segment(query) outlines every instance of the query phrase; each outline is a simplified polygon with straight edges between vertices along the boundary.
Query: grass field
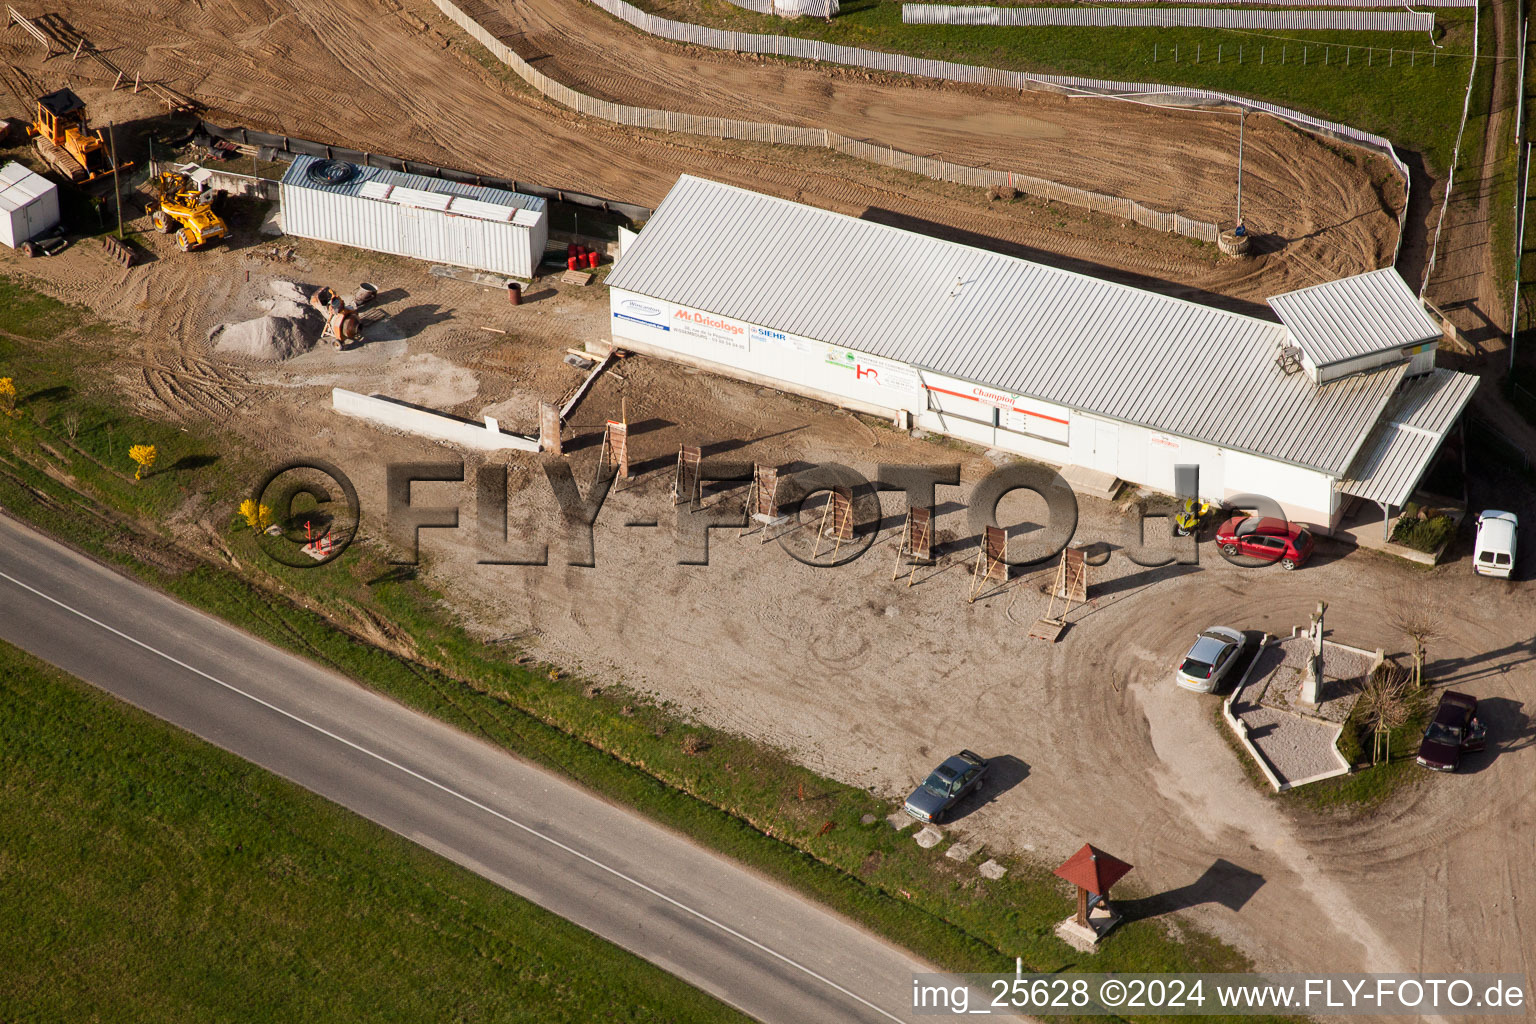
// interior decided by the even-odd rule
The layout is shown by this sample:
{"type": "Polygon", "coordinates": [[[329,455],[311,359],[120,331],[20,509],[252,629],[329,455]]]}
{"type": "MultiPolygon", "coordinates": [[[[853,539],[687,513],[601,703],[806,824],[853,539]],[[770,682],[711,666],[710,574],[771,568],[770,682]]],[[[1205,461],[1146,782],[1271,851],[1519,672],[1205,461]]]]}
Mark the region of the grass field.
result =
{"type": "Polygon", "coordinates": [[[1467,10],[1438,9],[1435,42],[1418,33],[1342,32],[1283,33],[1204,29],[1106,29],[904,25],[895,0],[845,0],[834,20],[773,18],[736,7],[723,0],[630,0],[640,8],[674,20],[742,31],[816,38],[840,44],[1014,70],[1203,87],[1253,96],[1381,134],[1405,149],[1423,152],[1433,168],[1444,168],[1450,160],[1470,66],[1473,18],[1467,10]]]}
{"type": "Polygon", "coordinates": [[[975,971],[1011,970],[1015,955],[1036,970],[1243,971],[1246,960],[1208,935],[1158,920],[1130,921],[1089,961],[1053,937],[1052,927],[1070,908],[1070,893],[1040,865],[1000,856],[1010,871],[993,882],[892,830],[883,819],[893,806],[870,793],[820,777],[774,749],[693,724],[618,688],[529,662],[511,645],[489,645],[471,636],[444,611],[444,601],[410,571],[388,565],[384,553],[359,543],[324,570],[289,570],[263,560],[233,511],[259,467],[217,435],[157,426],[113,409],[104,394],[78,382],[93,371],[68,354],[68,337],[46,346],[0,335],[0,375],[13,374],[24,397],[20,417],[9,422],[10,448],[0,452],[0,502],[10,511],[200,608],[466,730],[551,767],[824,903],[946,968],[975,971]],[[59,423],[82,408],[90,424],[115,424],[116,435],[153,436],[167,429],[165,460],[175,463],[183,452],[198,456],[198,467],[125,485],[118,469],[97,463],[107,455],[102,429],[81,427],[76,450],[63,444],[59,423]],[[214,521],[241,571],[184,553],[156,537],[156,521],[169,505],[214,521]]]}
{"type": "Polygon", "coordinates": [[[106,696],[0,642],[0,973],[0,1021],[342,1021],[728,1022],[747,1018],[644,961],[332,804],[106,696]]]}

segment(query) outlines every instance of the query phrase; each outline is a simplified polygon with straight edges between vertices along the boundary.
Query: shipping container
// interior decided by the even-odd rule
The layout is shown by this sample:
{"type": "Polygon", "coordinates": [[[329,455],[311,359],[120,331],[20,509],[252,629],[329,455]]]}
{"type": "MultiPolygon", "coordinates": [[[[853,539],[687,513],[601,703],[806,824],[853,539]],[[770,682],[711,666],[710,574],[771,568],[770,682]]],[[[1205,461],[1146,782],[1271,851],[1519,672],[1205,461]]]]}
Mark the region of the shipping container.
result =
{"type": "Polygon", "coordinates": [[[543,255],[548,233],[547,203],[541,197],[302,155],[296,158],[280,182],[282,225],[285,234],[516,277],[531,278],[543,255]]]}
{"type": "Polygon", "coordinates": [[[0,242],[15,248],[50,231],[60,223],[59,199],[56,185],[14,161],[0,168],[0,242]]]}

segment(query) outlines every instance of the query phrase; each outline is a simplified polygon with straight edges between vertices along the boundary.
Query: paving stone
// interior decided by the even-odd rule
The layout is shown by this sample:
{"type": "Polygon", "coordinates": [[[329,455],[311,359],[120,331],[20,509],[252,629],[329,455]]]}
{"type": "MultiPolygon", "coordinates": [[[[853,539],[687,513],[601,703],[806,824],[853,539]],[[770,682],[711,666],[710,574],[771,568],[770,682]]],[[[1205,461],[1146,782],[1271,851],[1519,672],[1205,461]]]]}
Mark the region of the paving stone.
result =
{"type": "Polygon", "coordinates": [[[944,839],[944,834],[939,830],[931,826],[926,826],[915,834],[915,840],[919,846],[925,849],[931,849],[944,839]]]}
{"type": "Polygon", "coordinates": [[[963,863],[980,850],[982,843],[978,841],[962,841],[956,843],[945,852],[946,857],[963,863]]]}
{"type": "Polygon", "coordinates": [[[984,877],[990,879],[1001,879],[1006,873],[1007,869],[994,859],[988,859],[979,866],[978,871],[984,877]]]}
{"type": "Polygon", "coordinates": [[[898,832],[913,824],[915,820],[903,810],[899,810],[887,816],[887,820],[898,832]]]}
{"type": "Polygon", "coordinates": [[[878,820],[876,816],[877,815],[865,813],[861,818],[861,824],[866,825],[870,825],[874,823],[878,820]]]}

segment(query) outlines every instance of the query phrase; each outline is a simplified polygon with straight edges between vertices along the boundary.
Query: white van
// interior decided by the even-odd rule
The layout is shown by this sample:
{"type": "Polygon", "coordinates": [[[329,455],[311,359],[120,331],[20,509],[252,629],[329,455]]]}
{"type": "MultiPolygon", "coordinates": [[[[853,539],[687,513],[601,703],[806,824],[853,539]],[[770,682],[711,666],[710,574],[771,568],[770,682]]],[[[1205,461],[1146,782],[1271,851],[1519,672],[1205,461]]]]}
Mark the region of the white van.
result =
{"type": "Polygon", "coordinates": [[[1519,518],[1513,513],[1496,510],[1485,510],[1478,516],[1473,558],[1474,570],[1479,574],[1496,577],[1510,578],[1514,566],[1516,554],[1516,533],[1519,518]]]}

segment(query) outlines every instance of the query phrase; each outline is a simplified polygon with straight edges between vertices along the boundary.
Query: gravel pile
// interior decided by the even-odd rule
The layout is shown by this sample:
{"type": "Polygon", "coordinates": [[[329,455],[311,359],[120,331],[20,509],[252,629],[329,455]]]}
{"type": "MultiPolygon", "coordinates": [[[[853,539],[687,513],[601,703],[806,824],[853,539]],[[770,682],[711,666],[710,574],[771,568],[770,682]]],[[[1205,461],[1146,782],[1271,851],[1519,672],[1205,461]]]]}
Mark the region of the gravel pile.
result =
{"type": "Polygon", "coordinates": [[[317,343],[324,326],[323,316],[307,303],[304,289],[293,282],[276,280],[269,283],[273,296],[259,300],[257,306],[265,310],[264,315],[245,321],[220,324],[210,332],[209,339],[215,350],[222,354],[266,361],[280,361],[308,351],[317,343]]]}

